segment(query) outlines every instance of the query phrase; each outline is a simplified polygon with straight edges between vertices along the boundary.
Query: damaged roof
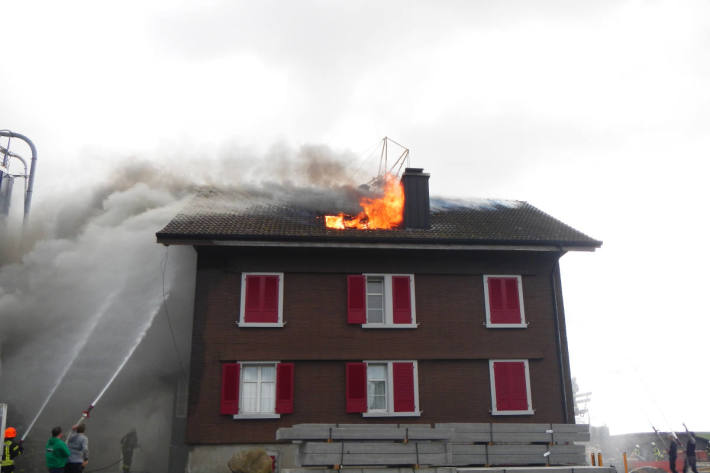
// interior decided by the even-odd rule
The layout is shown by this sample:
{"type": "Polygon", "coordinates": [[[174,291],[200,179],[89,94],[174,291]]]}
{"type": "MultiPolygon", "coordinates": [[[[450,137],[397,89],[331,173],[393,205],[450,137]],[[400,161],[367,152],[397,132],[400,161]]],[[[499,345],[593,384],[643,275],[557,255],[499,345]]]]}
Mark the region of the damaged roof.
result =
{"type": "Polygon", "coordinates": [[[505,246],[555,247],[566,250],[592,250],[601,246],[602,242],[594,239],[565,224],[524,201],[481,199],[473,200],[431,199],[431,227],[427,229],[397,228],[389,230],[330,229],[325,227],[324,216],[336,214],[343,208],[342,203],[329,199],[321,199],[321,203],[293,201],[289,199],[260,196],[256,198],[237,192],[231,193],[211,190],[198,195],[156,235],[159,243],[203,245],[237,242],[244,244],[291,242],[330,244],[391,244],[399,246],[424,245],[505,246]]]}

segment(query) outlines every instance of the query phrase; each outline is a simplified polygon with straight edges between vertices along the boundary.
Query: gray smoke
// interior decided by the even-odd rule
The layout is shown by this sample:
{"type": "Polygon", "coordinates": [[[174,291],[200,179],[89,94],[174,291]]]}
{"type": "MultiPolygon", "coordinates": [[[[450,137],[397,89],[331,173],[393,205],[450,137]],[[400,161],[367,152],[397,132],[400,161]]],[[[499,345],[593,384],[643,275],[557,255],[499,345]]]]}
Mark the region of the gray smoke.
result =
{"type": "Polygon", "coordinates": [[[169,169],[132,158],[130,165],[119,166],[108,175],[96,180],[97,184],[36,201],[24,238],[4,227],[0,252],[0,401],[9,403],[9,422],[23,435],[50,392],[56,389],[27,439],[25,465],[41,471],[44,445],[54,424],[68,430],[105,386],[134,345],[142,340],[131,358],[98,402],[86,426],[92,449],[89,470],[108,465],[120,459],[120,437],[135,427],[141,447],[135,455],[134,471],[168,472],[170,445],[176,439],[171,431],[176,387],[185,378],[188,367],[196,256],[192,247],[164,247],[155,243],[155,234],[199,191],[236,192],[245,199],[275,199],[296,202],[306,206],[331,205],[353,206],[363,191],[356,189],[358,174],[351,171],[352,157],[347,153],[337,154],[322,146],[305,146],[296,151],[278,145],[264,156],[251,156],[239,151],[226,152],[195,171],[188,166],[194,157],[171,156],[169,169]]]}

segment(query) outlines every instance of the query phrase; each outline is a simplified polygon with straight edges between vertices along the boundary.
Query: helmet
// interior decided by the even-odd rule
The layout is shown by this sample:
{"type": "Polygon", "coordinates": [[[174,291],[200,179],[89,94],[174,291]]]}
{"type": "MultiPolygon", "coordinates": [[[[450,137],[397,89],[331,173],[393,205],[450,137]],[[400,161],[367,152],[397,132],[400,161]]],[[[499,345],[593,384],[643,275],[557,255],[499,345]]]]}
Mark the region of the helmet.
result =
{"type": "Polygon", "coordinates": [[[17,430],[13,427],[7,427],[5,431],[5,438],[15,438],[17,434],[16,431],[17,430]]]}

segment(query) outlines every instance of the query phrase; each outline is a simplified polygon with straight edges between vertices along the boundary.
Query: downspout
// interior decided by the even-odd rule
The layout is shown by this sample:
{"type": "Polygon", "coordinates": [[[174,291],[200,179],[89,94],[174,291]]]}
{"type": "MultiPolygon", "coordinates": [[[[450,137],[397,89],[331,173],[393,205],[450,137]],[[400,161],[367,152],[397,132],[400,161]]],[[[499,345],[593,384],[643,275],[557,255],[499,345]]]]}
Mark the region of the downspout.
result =
{"type": "Polygon", "coordinates": [[[553,302],[554,319],[555,339],[556,345],[560,379],[562,390],[562,406],[564,423],[570,423],[569,416],[565,367],[562,350],[562,341],[559,317],[557,284],[556,283],[555,274],[559,274],[559,259],[567,252],[561,251],[551,270],[550,276],[550,280],[553,302]]]}

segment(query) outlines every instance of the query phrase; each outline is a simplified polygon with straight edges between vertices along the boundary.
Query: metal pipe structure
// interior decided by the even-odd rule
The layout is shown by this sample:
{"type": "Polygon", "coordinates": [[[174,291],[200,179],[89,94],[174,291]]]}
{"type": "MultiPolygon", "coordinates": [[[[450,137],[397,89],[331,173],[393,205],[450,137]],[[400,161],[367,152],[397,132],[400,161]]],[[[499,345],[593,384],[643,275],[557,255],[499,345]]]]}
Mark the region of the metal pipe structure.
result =
{"type": "Polygon", "coordinates": [[[567,392],[567,374],[565,370],[565,359],[563,359],[563,347],[558,305],[560,296],[558,296],[557,283],[558,278],[554,277],[560,275],[559,264],[559,259],[565,252],[561,252],[558,258],[555,262],[550,273],[550,280],[553,302],[553,318],[555,334],[555,341],[558,360],[558,365],[560,380],[562,388],[562,406],[564,423],[570,423],[569,412],[569,406],[567,392]]]}
{"type": "MultiPolygon", "coordinates": [[[[27,179],[27,183],[25,191],[23,223],[27,224],[30,210],[34,179],[36,167],[37,155],[36,148],[32,141],[24,135],[7,130],[0,130],[0,137],[16,138],[25,142],[29,147],[32,154],[29,175],[26,174],[27,179]]],[[[7,153],[14,157],[19,157],[13,153],[7,153]]],[[[20,158],[23,163],[26,170],[26,164],[24,160],[20,158]]],[[[0,171],[0,180],[2,177],[2,171],[0,171]]]]}

